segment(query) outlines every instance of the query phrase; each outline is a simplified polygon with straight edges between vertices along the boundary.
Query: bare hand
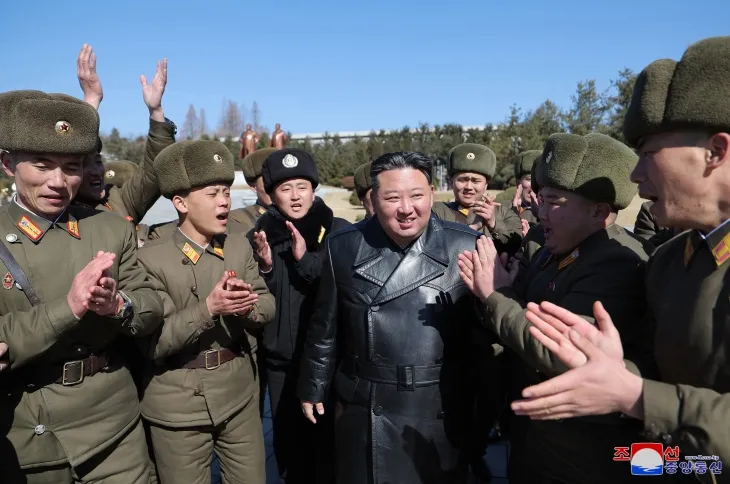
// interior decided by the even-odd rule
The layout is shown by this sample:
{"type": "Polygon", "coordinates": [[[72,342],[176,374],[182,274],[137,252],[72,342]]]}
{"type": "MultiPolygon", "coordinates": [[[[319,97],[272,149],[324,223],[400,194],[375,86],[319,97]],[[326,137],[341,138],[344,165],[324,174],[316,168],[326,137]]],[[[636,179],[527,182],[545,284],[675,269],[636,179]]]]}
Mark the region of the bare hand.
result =
{"type": "Polygon", "coordinates": [[[89,309],[92,298],[92,288],[98,286],[103,275],[103,273],[112,267],[115,257],[115,253],[104,252],[100,251],[74,278],[72,285],[67,296],[67,301],[74,315],[79,318],[83,317],[89,309]]]}
{"type": "Polygon", "coordinates": [[[487,196],[484,201],[477,202],[469,209],[472,210],[486,222],[487,226],[491,231],[496,227],[496,213],[495,211],[496,207],[501,206],[501,203],[495,202],[495,198],[491,196],[487,196]]]}
{"type": "MultiPolygon", "coordinates": [[[[4,357],[7,352],[9,348],[7,344],[3,342],[0,342],[0,359],[4,357]]],[[[9,366],[9,362],[7,361],[0,361],[0,371],[2,371],[8,368],[9,366]]]]}
{"type": "Polygon", "coordinates": [[[511,406],[517,415],[525,415],[538,420],[570,418],[591,415],[602,415],[615,412],[622,412],[627,415],[639,418],[643,417],[642,402],[643,379],[629,372],[621,361],[609,356],[586,338],[581,338],[577,331],[573,330],[569,332],[570,340],[578,350],[587,356],[587,363],[537,385],[526,388],[521,395],[526,399],[513,402],[511,406]]]}
{"type": "Polygon", "coordinates": [[[234,290],[227,290],[226,288],[231,277],[229,272],[225,271],[223,275],[210,294],[206,299],[206,305],[211,316],[222,315],[233,315],[237,313],[244,313],[251,310],[248,307],[256,303],[258,299],[258,295],[247,290],[238,290],[237,286],[234,290]]]}
{"type": "Polygon", "coordinates": [[[515,212],[519,215],[522,204],[523,188],[521,184],[518,184],[516,188],[515,194],[512,201],[512,207],[515,212]]]}
{"type": "Polygon", "coordinates": [[[293,254],[296,261],[300,261],[306,252],[306,243],[300,233],[296,228],[291,222],[287,221],[286,225],[289,230],[291,234],[292,240],[292,245],[291,245],[293,254]]]}
{"type": "Polygon", "coordinates": [[[624,355],[620,336],[609,315],[600,302],[596,301],[593,307],[597,327],[580,316],[554,304],[546,302],[540,304],[528,303],[526,317],[533,325],[530,329],[531,334],[570,368],[576,368],[587,363],[588,357],[573,344],[569,336],[571,330],[576,331],[580,337],[585,338],[611,358],[622,362],[624,355]]]}
{"type": "Polygon", "coordinates": [[[522,236],[525,237],[529,231],[530,228],[529,223],[528,221],[524,219],[520,219],[521,221],[521,228],[522,236]]]}
{"type": "Polygon", "coordinates": [[[481,236],[477,241],[477,251],[466,251],[459,255],[460,276],[472,293],[484,301],[497,289],[511,285],[510,275],[500,261],[493,243],[491,239],[481,236]]]}
{"type": "Polygon", "coordinates": [[[101,83],[96,70],[96,54],[92,52],[93,47],[85,43],[82,47],[77,60],[77,76],[82,90],[84,94],[84,101],[98,110],[100,104],[103,98],[103,92],[101,83]]]}
{"type": "Polygon", "coordinates": [[[157,62],[156,74],[149,85],[145,76],[141,74],[140,79],[142,86],[143,99],[149,110],[151,118],[156,121],[164,122],[164,113],[161,104],[167,81],[167,58],[157,62]]]}
{"type": "Polygon", "coordinates": [[[323,403],[319,402],[315,403],[311,402],[304,402],[304,400],[301,404],[302,410],[306,418],[313,423],[316,424],[316,419],[314,415],[314,410],[316,409],[318,415],[324,415],[325,414],[323,403]]]}
{"type": "Polygon", "coordinates": [[[229,274],[232,278],[227,281],[225,288],[229,291],[245,291],[249,292],[248,300],[252,303],[242,311],[233,315],[245,317],[254,309],[254,306],[258,299],[258,295],[253,292],[253,286],[236,277],[235,271],[229,271],[229,274]]]}
{"type": "Polygon", "coordinates": [[[98,285],[90,289],[91,296],[88,309],[101,316],[116,315],[119,311],[120,307],[125,303],[117,291],[117,282],[107,274],[103,273],[98,285]]]}
{"type": "Polygon", "coordinates": [[[514,257],[510,258],[507,253],[502,253],[499,257],[500,262],[502,266],[508,273],[509,285],[513,284],[517,277],[519,272],[520,266],[519,260],[514,257]]]}
{"type": "Polygon", "coordinates": [[[271,268],[273,264],[271,250],[264,231],[254,232],[253,237],[256,251],[259,261],[260,270],[267,273],[271,268]]]}

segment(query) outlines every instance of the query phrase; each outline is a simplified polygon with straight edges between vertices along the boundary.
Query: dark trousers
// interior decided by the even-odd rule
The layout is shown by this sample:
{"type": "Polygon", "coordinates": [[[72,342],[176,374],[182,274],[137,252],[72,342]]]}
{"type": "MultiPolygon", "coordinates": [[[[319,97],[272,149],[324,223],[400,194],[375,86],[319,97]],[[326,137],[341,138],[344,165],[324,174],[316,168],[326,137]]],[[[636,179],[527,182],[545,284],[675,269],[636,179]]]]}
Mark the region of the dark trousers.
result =
{"type": "Polygon", "coordinates": [[[296,396],[297,372],[293,371],[291,366],[286,369],[267,367],[268,383],[272,413],[274,451],[281,481],[286,484],[334,484],[334,422],[333,407],[328,405],[324,416],[317,416],[317,425],[313,424],[304,417],[299,400],[296,396]]]}

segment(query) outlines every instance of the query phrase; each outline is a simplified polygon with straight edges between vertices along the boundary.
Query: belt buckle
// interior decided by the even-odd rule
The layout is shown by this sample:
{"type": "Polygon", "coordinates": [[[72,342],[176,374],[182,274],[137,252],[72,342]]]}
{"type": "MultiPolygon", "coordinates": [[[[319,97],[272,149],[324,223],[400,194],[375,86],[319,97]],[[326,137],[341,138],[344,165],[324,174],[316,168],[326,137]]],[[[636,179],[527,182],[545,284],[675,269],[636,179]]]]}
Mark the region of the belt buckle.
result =
{"type": "Polygon", "coordinates": [[[62,378],[62,386],[72,386],[81,383],[84,379],[84,360],[76,360],[64,363],[63,367],[62,378]],[[75,367],[77,367],[79,371],[79,378],[73,381],[69,381],[67,377],[67,372],[75,367]]]}
{"type": "Polygon", "coordinates": [[[212,370],[216,369],[221,366],[220,357],[220,350],[211,349],[204,352],[205,358],[205,369],[208,370],[212,370]],[[217,362],[213,365],[209,365],[209,355],[215,353],[217,357],[217,362]]]}
{"type": "Polygon", "coordinates": [[[398,390],[411,391],[415,391],[415,369],[414,365],[403,365],[405,366],[397,365],[397,386],[398,390]]]}

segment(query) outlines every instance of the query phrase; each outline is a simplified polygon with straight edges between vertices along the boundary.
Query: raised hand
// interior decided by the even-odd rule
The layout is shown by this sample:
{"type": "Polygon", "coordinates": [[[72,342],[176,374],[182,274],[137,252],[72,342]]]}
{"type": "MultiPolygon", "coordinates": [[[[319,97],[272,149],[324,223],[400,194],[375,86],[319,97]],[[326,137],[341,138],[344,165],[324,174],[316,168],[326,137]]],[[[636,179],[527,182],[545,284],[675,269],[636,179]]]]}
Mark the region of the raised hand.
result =
{"type": "Polygon", "coordinates": [[[96,55],[93,51],[92,46],[84,43],[77,59],[77,75],[80,86],[84,94],[84,101],[98,110],[100,104],[103,98],[103,91],[101,83],[96,70],[96,55]]]}
{"type": "Polygon", "coordinates": [[[490,230],[494,229],[496,225],[496,207],[501,206],[501,204],[495,201],[494,196],[486,196],[483,201],[476,202],[470,209],[483,219],[490,230]]]}
{"type": "Polygon", "coordinates": [[[117,291],[117,281],[110,277],[106,270],[102,275],[98,285],[90,288],[91,297],[89,304],[89,309],[99,315],[104,316],[116,315],[119,311],[120,307],[125,303],[117,291]]]}
{"type": "Polygon", "coordinates": [[[265,232],[261,231],[257,232],[254,232],[253,238],[256,252],[259,259],[259,267],[262,272],[269,272],[271,269],[273,264],[271,251],[265,232]]]}
{"type": "Polygon", "coordinates": [[[161,104],[167,81],[167,58],[157,62],[157,69],[155,75],[149,85],[145,76],[140,74],[140,80],[142,87],[142,91],[143,99],[149,110],[151,118],[156,121],[164,122],[164,114],[161,104]]]}
{"type": "Polygon", "coordinates": [[[300,261],[306,252],[306,243],[300,233],[296,228],[291,222],[287,221],[286,225],[291,234],[292,238],[292,250],[294,257],[296,261],[300,261]]]}
{"type": "Polygon", "coordinates": [[[512,207],[514,211],[518,214],[520,213],[520,209],[522,204],[523,188],[521,184],[518,184],[516,188],[515,194],[512,201],[512,207]]]}

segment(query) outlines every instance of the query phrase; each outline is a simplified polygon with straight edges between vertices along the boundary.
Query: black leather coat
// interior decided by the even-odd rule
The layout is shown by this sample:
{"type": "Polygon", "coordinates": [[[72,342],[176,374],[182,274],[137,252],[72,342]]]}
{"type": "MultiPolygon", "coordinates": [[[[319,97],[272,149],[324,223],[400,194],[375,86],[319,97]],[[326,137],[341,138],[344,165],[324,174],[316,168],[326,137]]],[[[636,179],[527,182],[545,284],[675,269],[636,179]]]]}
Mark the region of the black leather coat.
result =
{"type": "Polygon", "coordinates": [[[465,250],[474,250],[478,233],[465,226],[442,221],[432,214],[426,230],[409,248],[402,250],[388,239],[376,218],[361,222],[332,235],[328,241],[317,301],[305,344],[298,393],[302,401],[319,402],[327,398],[332,380],[337,400],[335,412],[336,423],[337,482],[357,484],[463,483],[466,478],[465,429],[472,414],[469,337],[476,324],[474,297],[460,279],[457,256],[465,250]]]}

